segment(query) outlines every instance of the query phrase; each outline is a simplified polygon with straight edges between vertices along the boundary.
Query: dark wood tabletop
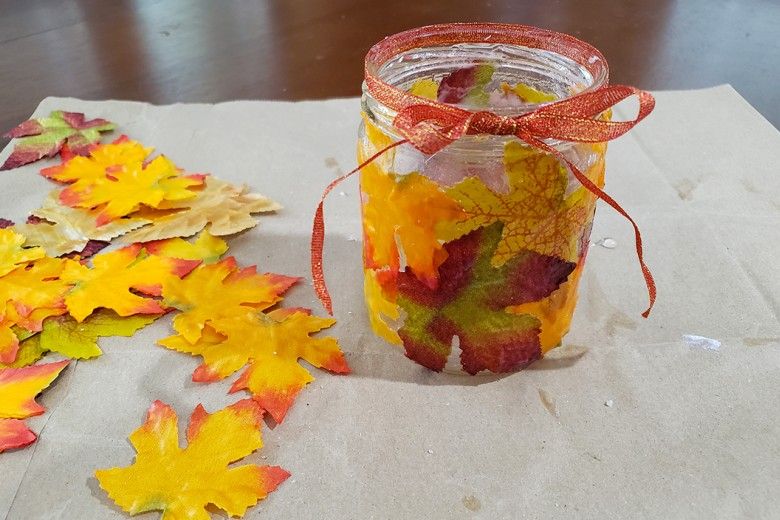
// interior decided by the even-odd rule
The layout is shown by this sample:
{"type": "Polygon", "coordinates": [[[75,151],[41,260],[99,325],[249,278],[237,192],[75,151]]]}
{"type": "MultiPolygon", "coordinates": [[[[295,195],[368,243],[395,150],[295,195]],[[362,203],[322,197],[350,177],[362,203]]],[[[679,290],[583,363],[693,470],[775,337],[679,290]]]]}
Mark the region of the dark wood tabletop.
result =
{"type": "Polygon", "coordinates": [[[625,83],[648,89],[687,89],[730,83],[776,127],[780,124],[780,0],[265,0],[241,1],[147,0],[125,1],[85,0],[0,0],[0,128],[7,129],[28,116],[42,98],[53,95],[97,99],[132,99],[160,104],[191,101],[212,102],[244,98],[294,100],[358,95],[362,78],[362,60],[368,48],[383,36],[415,26],[448,21],[498,21],[529,24],[570,33],[595,45],[609,59],[612,83],[625,83]]]}

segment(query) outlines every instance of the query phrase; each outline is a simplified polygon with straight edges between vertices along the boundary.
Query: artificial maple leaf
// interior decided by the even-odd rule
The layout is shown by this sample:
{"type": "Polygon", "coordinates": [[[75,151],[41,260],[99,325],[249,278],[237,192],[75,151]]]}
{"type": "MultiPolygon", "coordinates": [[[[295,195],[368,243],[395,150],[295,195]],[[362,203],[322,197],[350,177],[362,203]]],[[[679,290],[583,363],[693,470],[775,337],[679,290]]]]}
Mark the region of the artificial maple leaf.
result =
{"type": "Polygon", "coordinates": [[[45,318],[62,314],[66,311],[63,297],[69,288],[67,283],[58,278],[64,268],[63,260],[45,257],[33,262],[26,268],[18,268],[0,278],[0,363],[10,364],[16,359],[19,342],[18,334],[27,331],[40,331],[45,318]]]}
{"type": "Polygon", "coordinates": [[[188,241],[177,237],[144,243],[144,247],[149,253],[166,257],[193,260],[200,260],[207,264],[215,262],[227,251],[228,247],[227,243],[219,237],[215,237],[207,230],[203,230],[198,236],[194,242],[188,241]]]}
{"type": "Polygon", "coordinates": [[[400,272],[397,279],[397,302],[406,313],[406,319],[398,332],[403,342],[408,357],[435,371],[442,370],[450,353],[453,337],[458,337],[461,350],[461,364],[466,372],[473,374],[485,369],[495,372],[511,371],[526,365],[541,356],[539,337],[540,324],[538,319],[528,314],[519,315],[506,312],[506,307],[539,300],[548,296],[565,281],[576,264],[530,251],[519,251],[499,268],[491,266],[491,258],[501,239],[501,223],[495,223],[447,244],[448,259],[440,267],[440,285],[436,291],[421,283],[412,273],[400,272]]]}
{"type": "Polygon", "coordinates": [[[181,176],[179,170],[170,160],[163,156],[158,156],[148,163],[138,162],[128,163],[106,174],[106,180],[94,184],[83,191],[77,191],[72,186],[61,190],[59,197],[60,202],[68,206],[84,208],[96,208],[98,212],[96,222],[99,226],[128,215],[138,210],[143,205],[155,208],[159,206],[165,201],[179,201],[193,198],[197,195],[190,188],[201,185],[203,180],[201,176],[181,176]]]}
{"type": "Polygon", "coordinates": [[[146,254],[141,245],[132,245],[119,250],[94,256],[92,269],[74,260],[67,260],[61,278],[64,282],[75,284],[65,298],[65,303],[71,316],[80,323],[96,309],[101,307],[113,310],[122,317],[137,314],[159,314],[166,311],[159,301],[136,294],[132,290],[152,295],[159,295],[162,285],[170,279],[184,276],[197,266],[200,262],[162,257],[146,254]]]}
{"type": "Polygon", "coordinates": [[[563,337],[568,331],[573,315],[577,300],[578,284],[584,263],[582,260],[569,278],[555,291],[547,297],[537,301],[524,303],[520,305],[507,307],[507,312],[518,314],[528,314],[534,316],[540,321],[541,331],[539,336],[541,349],[543,354],[560,344],[563,337]]]}
{"type": "Polygon", "coordinates": [[[235,258],[229,257],[217,263],[200,266],[183,279],[168,278],[163,285],[162,291],[163,301],[166,305],[182,311],[174,317],[173,323],[174,329],[190,342],[195,342],[208,321],[242,314],[248,309],[264,310],[281,300],[281,295],[301,279],[271,273],[257,274],[255,266],[238,269],[235,258]]]}
{"type": "Polygon", "coordinates": [[[48,196],[41,208],[33,212],[34,216],[44,220],[37,223],[17,224],[16,229],[27,237],[27,244],[43,247],[48,255],[54,257],[77,251],[83,251],[91,241],[109,242],[114,238],[149,223],[148,220],[137,218],[119,218],[101,226],[97,225],[98,212],[77,208],[71,208],[58,203],[57,191],[48,196]]]}
{"type": "Polygon", "coordinates": [[[78,154],[87,154],[90,145],[99,141],[102,133],[115,129],[115,125],[103,119],[86,120],[84,114],[60,111],[53,111],[49,117],[27,120],[5,134],[6,137],[18,138],[13,151],[0,168],[0,170],[6,170],[18,167],[38,160],[45,157],[53,157],[66,143],[72,152],[78,154]]]}
{"type": "Polygon", "coordinates": [[[130,337],[137,331],[155,321],[158,316],[154,315],[144,315],[120,317],[114,312],[103,309],[94,312],[80,323],[68,316],[60,316],[47,319],[43,324],[43,329],[37,338],[41,352],[53,351],[72,359],[88,359],[100,356],[102,351],[97,344],[97,337],[118,336],[130,337]]]}
{"type": "MultiPolygon", "coordinates": [[[[388,299],[379,280],[379,277],[394,276],[394,273],[366,269],[364,276],[364,292],[366,304],[372,329],[377,335],[392,344],[401,345],[402,341],[395,330],[386,322],[385,317],[394,320],[398,320],[400,316],[399,308],[395,301],[388,299]]],[[[386,283],[383,285],[390,286],[394,285],[394,282],[386,283]]]]}
{"type": "Polygon", "coordinates": [[[492,260],[493,266],[500,266],[514,256],[516,252],[527,249],[544,255],[557,256],[565,260],[576,261],[579,255],[578,246],[585,221],[592,215],[594,198],[583,189],[565,198],[568,181],[567,171],[554,156],[530,148],[516,141],[510,141],[505,147],[504,159],[510,186],[509,192],[505,194],[492,191],[477,178],[471,177],[465,179],[446,192],[463,207],[466,217],[453,225],[442,223],[442,234],[445,240],[451,240],[480,227],[501,221],[504,225],[501,239],[492,260]]]}
{"type": "Polygon", "coordinates": [[[246,186],[238,187],[208,175],[205,179],[205,186],[194,198],[174,203],[167,203],[162,206],[165,211],[157,215],[151,211],[140,214],[152,220],[152,224],[124,236],[125,242],[145,242],[175,237],[185,237],[193,235],[208,226],[211,234],[217,236],[231,235],[258,225],[252,214],[270,212],[281,209],[280,205],[268,198],[258,194],[249,193],[246,186]]]}
{"type": "Polygon", "coordinates": [[[0,369],[9,368],[22,368],[32,365],[42,358],[45,352],[40,345],[40,333],[28,332],[24,335],[17,332],[17,336],[19,340],[19,345],[15,360],[10,363],[4,363],[0,362],[0,369]]]}
{"type": "Polygon", "coordinates": [[[203,357],[204,361],[193,374],[193,381],[210,382],[227,377],[248,364],[246,369],[230,388],[231,393],[247,389],[261,406],[270,413],[277,423],[281,423],[300,390],[314,379],[308,371],[299,365],[298,360],[303,359],[317,368],[323,368],[334,373],[347,374],[350,370],[336,339],[331,337],[313,338],[309,335],[334,325],[336,320],[311,316],[306,309],[279,309],[267,314],[257,311],[248,310],[242,314],[211,321],[199,340],[192,344],[182,336],[172,336],[157,342],[167,348],[203,357]]]}
{"type": "Polygon", "coordinates": [[[46,410],[34,401],[35,397],[53,382],[69,362],[67,360],[58,362],[21,368],[14,368],[0,369],[0,452],[9,449],[22,447],[32,443],[37,438],[25,425],[18,420],[42,414],[46,410]]]}
{"type": "Polygon", "coordinates": [[[437,98],[439,102],[455,104],[462,103],[473,105],[487,105],[488,97],[485,87],[491,82],[495,68],[492,64],[483,63],[455,70],[441,80],[438,89],[437,98]]]}
{"type": "Polygon", "coordinates": [[[409,89],[409,93],[413,95],[432,100],[436,100],[438,94],[439,84],[431,78],[421,78],[414,82],[409,89]]]}
{"type": "Polygon", "coordinates": [[[95,475],[102,489],[123,509],[132,515],[158,510],[163,512],[162,520],[206,520],[211,517],[206,508],[211,505],[223,510],[230,516],[243,516],[248,508],[255,505],[289,477],[289,473],[279,467],[249,464],[238,466],[231,465],[262,447],[261,425],[263,412],[250,400],[244,400],[209,415],[200,404],[193,412],[187,431],[188,446],[183,449],[179,446],[177,415],[171,407],[157,400],[150,407],[145,424],[132,433],[129,438],[137,453],[135,460],[131,466],[96,471],[95,475]]]}
{"type": "Polygon", "coordinates": [[[18,233],[12,228],[0,229],[0,276],[4,276],[18,267],[27,263],[45,256],[45,250],[39,247],[23,247],[26,241],[26,237],[18,233]]]}
{"type": "Polygon", "coordinates": [[[370,165],[361,172],[361,186],[364,196],[363,205],[364,253],[367,266],[374,268],[387,268],[396,272],[400,267],[399,242],[407,263],[419,278],[433,288],[437,282],[437,269],[446,258],[446,254],[441,244],[438,229],[448,223],[452,225],[465,216],[456,202],[439,189],[436,183],[417,173],[400,176],[388,174],[370,165]]]}
{"type": "Polygon", "coordinates": [[[65,157],[60,165],[42,169],[40,174],[50,179],[65,183],[73,184],[72,188],[79,192],[88,189],[95,184],[106,181],[106,173],[124,165],[144,162],[154,149],[142,146],[139,142],[130,139],[123,135],[111,143],[97,145],[91,148],[88,156],[81,156],[65,157]]]}
{"type": "Polygon", "coordinates": [[[500,88],[504,94],[512,94],[518,97],[522,101],[526,103],[534,103],[534,104],[551,102],[556,100],[557,96],[555,94],[542,91],[528,85],[521,83],[511,86],[506,83],[501,83],[500,88]]]}

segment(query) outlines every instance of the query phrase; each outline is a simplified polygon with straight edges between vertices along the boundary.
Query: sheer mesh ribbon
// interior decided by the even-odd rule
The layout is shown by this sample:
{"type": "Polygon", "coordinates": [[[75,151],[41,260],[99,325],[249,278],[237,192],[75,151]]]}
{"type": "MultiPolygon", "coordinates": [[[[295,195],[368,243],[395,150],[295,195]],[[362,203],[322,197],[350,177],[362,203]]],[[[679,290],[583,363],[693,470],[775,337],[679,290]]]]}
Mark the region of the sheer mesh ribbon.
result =
{"type": "Polygon", "coordinates": [[[382,149],[351,171],[334,180],[325,190],[315,213],[311,245],[311,262],[313,282],[317,294],[327,311],[332,315],[332,302],[325,282],[323,268],[324,219],[323,210],[324,200],[333,188],[391,149],[407,143],[426,154],[433,154],[464,136],[480,134],[514,136],[531,146],[553,155],[568,167],[577,180],[589,191],[613,208],[630,222],[634,231],[637,257],[648,289],[649,306],[641,315],[648,318],[656,298],[656,286],[652,275],[644,260],[641,233],[635,221],[617,202],[594,183],[557,149],[546,143],[546,139],[585,143],[595,143],[613,140],[629,131],[653,110],[655,102],[651,94],[629,86],[606,86],[539,107],[532,111],[518,116],[504,116],[485,111],[473,111],[414,96],[379,79],[377,65],[403,51],[418,47],[487,41],[539,47],[585,61],[585,54],[603,60],[598,51],[570,36],[525,26],[497,24],[445,24],[417,29],[389,37],[372,48],[366,58],[366,86],[372,97],[382,104],[397,111],[392,127],[404,138],[382,149]],[[601,118],[605,111],[631,96],[638,97],[639,109],[635,118],[628,121],[609,121],[601,118]]]}

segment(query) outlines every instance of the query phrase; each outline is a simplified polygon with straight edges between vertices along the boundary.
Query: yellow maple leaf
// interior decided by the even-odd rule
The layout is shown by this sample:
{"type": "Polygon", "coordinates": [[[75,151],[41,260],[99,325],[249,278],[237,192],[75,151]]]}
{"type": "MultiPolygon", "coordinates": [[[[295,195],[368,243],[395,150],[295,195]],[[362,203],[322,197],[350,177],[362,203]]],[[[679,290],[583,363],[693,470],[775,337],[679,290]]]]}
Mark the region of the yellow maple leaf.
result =
{"type": "MultiPolygon", "coordinates": [[[[389,268],[392,272],[400,269],[399,243],[406,263],[420,280],[432,287],[437,286],[437,269],[447,257],[441,242],[438,229],[443,225],[457,221],[464,216],[457,203],[445,194],[436,183],[417,173],[398,175],[388,173],[387,169],[392,168],[394,154],[392,150],[361,169],[360,182],[363,198],[364,259],[369,267],[378,269],[389,268]]],[[[359,147],[359,162],[363,160],[392,142],[373,122],[363,115],[367,142],[359,147]]]]}
{"type": "Polygon", "coordinates": [[[417,173],[397,176],[368,168],[361,173],[361,187],[364,195],[363,214],[366,259],[370,267],[379,268],[387,267],[396,272],[400,267],[399,243],[402,249],[406,263],[420,280],[432,287],[437,286],[437,269],[446,258],[446,253],[443,247],[437,230],[448,223],[454,223],[464,215],[455,201],[443,193],[434,182],[417,173]]]}
{"type": "Polygon", "coordinates": [[[312,316],[305,309],[279,309],[267,314],[255,311],[246,311],[242,314],[209,322],[209,326],[198,341],[191,343],[181,336],[172,336],[157,342],[163,347],[203,357],[204,362],[193,374],[193,381],[209,382],[224,378],[248,364],[247,368],[231,387],[231,393],[247,389],[261,406],[270,413],[277,423],[281,423],[297,395],[303,387],[314,379],[308,371],[299,365],[298,360],[303,359],[315,367],[342,374],[349,373],[349,368],[336,339],[331,337],[313,338],[309,336],[333,325],[336,320],[312,316]]]}
{"type": "MultiPolygon", "coordinates": [[[[474,177],[467,178],[448,190],[448,194],[458,201],[467,216],[453,225],[445,224],[441,231],[447,241],[456,239],[476,229],[499,221],[503,223],[502,237],[492,258],[492,264],[497,267],[502,265],[521,250],[529,250],[545,255],[558,257],[568,261],[578,261],[579,245],[585,224],[592,216],[595,198],[583,188],[579,188],[566,198],[568,176],[567,171],[554,156],[536,150],[516,141],[506,143],[504,160],[509,182],[509,193],[494,192],[480,180],[474,177]]],[[[597,175],[594,168],[587,175],[597,175]]]]}
{"type": "Polygon", "coordinates": [[[152,295],[158,295],[163,284],[170,279],[185,275],[193,269],[200,262],[147,255],[139,244],[111,252],[93,256],[93,267],[90,268],[74,260],[67,260],[60,279],[75,286],[65,297],[65,303],[71,316],[80,323],[97,308],[113,309],[119,316],[127,316],[137,314],[157,314],[166,311],[159,301],[136,294],[132,290],[152,295]]]}
{"type": "Polygon", "coordinates": [[[193,412],[187,431],[188,446],[183,449],[179,446],[178,419],[174,409],[157,400],[150,407],[145,424],[132,433],[129,438],[137,453],[135,461],[128,467],[98,470],[94,473],[102,489],[123,509],[132,515],[158,510],[163,512],[162,518],[166,520],[206,520],[211,518],[206,506],[213,505],[223,510],[230,516],[243,516],[248,509],[277,488],[290,474],[280,467],[249,464],[238,466],[231,465],[262,447],[261,425],[263,412],[250,400],[244,400],[210,415],[200,404],[193,412]]]}
{"type": "Polygon", "coordinates": [[[268,198],[258,194],[249,193],[246,186],[236,186],[208,175],[205,179],[205,187],[193,198],[182,201],[168,202],[159,206],[164,212],[142,211],[137,215],[151,220],[152,224],[128,234],[122,239],[126,242],[145,242],[175,237],[185,237],[193,235],[208,226],[211,234],[217,236],[231,235],[258,225],[252,214],[270,212],[281,209],[280,205],[268,198]]]}
{"type": "Polygon", "coordinates": [[[123,136],[112,143],[101,144],[92,148],[88,156],[75,156],[66,160],[62,164],[40,170],[42,175],[53,180],[71,184],[69,189],[75,193],[87,191],[97,184],[107,182],[106,170],[113,171],[128,164],[141,164],[154,149],[145,147],[139,143],[123,136]]]}
{"type": "Polygon", "coordinates": [[[107,173],[106,180],[92,185],[83,191],[77,191],[70,187],[63,190],[59,197],[62,203],[71,207],[94,208],[98,209],[97,224],[102,225],[118,218],[126,216],[138,210],[143,205],[155,208],[159,206],[165,201],[179,201],[195,197],[195,193],[191,188],[202,184],[202,178],[195,176],[181,176],[179,170],[170,160],[163,156],[158,156],[147,164],[140,162],[128,163],[117,169],[107,173]]]}
{"type": "Polygon", "coordinates": [[[500,89],[506,94],[511,93],[518,96],[523,101],[527,103],[542,103],[551,102],[557,100],[557,96],[552,93],[543,92],[523,83],[517,83],[514,87],[506,83],[501,83],[500,89]]]}
{"type": "Polygon", "coordinates": [[[20,420],[41,414],[46,410],[35,401],[35,397],[55,380],[69,362],[67,360],[58,362],[21,368],[14,368],[0,369],[0,452],[9,449],[23,447],[35,441],[36,435],[20,420]]]}
{"type": "Polygon", "coordinates": [[[401,345],[402,341],[397,332],[386,322],[385,317],[394,320],[398,320],[400,316],[399,306],[394,302],[387,298],[378,279],[384,273],[375,271],[370,269],[366,269],[364,275],[364,289],[365,299],[371,325],[374,332],[380,337],[392,344],[401,345]]]}
{"type": "Polygon", "coordinates": [[[208,321],[224,318],[243,313],[249,309],[264,310],[281,300],[281,295],[301,279],[271,273],[257,274],[256,266],[238,268],[234,258],[230,257],[217,263],[200,266],[183,279],[170,277],[163,283],[162,294],[164,303],[181,311],[173,320],[174,329],[190,342],[195,342],[208,321]]]}
{"type": "Polygon", "coordinates": [[[33,247],[27,248],[23,247],[26,240],[25,236],[16,232],[13,228],[0,229],[0,276],[4,276],[18,267],[27,263],[45,256],[45,251],[39,247],[33,247]]]}
{"type": "Polygon", "coordinates": [[[423,78],[415,81],[409,89],[409,93],[413,95],[433,100],[437,99],[439,84],[431,78],[423,78]]]}
{"type": "Polygon", "coordinates": [[[64,295],[69,288],[68,284],[59,278],[64,266],[63,260],[45,257],[32,263],[29,268],[15,270],[0,278],[0,363],[12,363],[16,358],[19,342],[13,327],[20,327],[28,331],[41,331],[43,319],[52,316],[57,316],[65,313],[64,295]]]}
{"type": "Polygon", "coordinates": [[[201,260],[205,263],[212,263],[216,261],[227,251],[228,247],[227,243],[220,238],[214,236],[206,230],[203,230],[193,243],[178,237],[144,243],[144,246],[147,251],[158,256],[191,260],[201,260]]]}
{"type": "Polygon", "coordinates": [[[49,195],[40,209],[34,211],[33,215],[48,221],[35,224],[21,224],[14,226],[17,230],[26,236],[28,245],[42,246],[48,255],[54,257],[63,255],[75,251],[82,251],[89,240],[110,241],[114,238],[149,223],[149,221],[141,218],[119,218],[101,226],[97,225],[98,212],[79,208],[72,208],[58,203],[58,191],[49,195]]]}
{"type": "Polygon", "coordinates": [[[557,290],[547,297],[540,300],[519,305],[507,307],[505,311],[516,314],[529,314],[537,318],[541,325],[541,332],[539,336],[540,343],[543,354],[560,344],[563,337],[569,330],[577,300],[578,292],[578,284],[584,263],[582,261],[568,278],[557,290]]]}

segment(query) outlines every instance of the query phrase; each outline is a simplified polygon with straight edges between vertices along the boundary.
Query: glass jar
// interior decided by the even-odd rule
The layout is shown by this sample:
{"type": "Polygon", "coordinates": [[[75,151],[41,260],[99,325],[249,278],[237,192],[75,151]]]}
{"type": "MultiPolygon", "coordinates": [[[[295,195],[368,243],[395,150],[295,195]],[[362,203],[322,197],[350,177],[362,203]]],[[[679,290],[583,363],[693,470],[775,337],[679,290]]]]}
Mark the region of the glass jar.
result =
{"type": "MultiPolygon", "coordinates": [[[[365,296],[373,331],[388,342],[403,346],[409,358],[431,369],[470,373],[515,371],[527,365],[558,344],[568,330],[577,298],[577,287],[586,256],[596,200],[557,158],[511,136],[466,135],[435,153],[426,155],[408,143],[392,148],[362,169],[360,179],[364,242],[365,296]]],[[[506,116],[521,115],[547,103],[605,86],[608,76],[607,63],[596,49],[569,36],[528,27],[493,24],[450,24],[427,27],[389,37],[373,47],[366,59],[367,72],[401,90],[473,111],[487,111],[506,116]]],[[[358,156],[360,163],[401,138],[392,123],[397,112],[376,100],[364,82],[358,156]]],[[[547,141],[599,186],[603,186],[606,144],[547,141]]]]}

